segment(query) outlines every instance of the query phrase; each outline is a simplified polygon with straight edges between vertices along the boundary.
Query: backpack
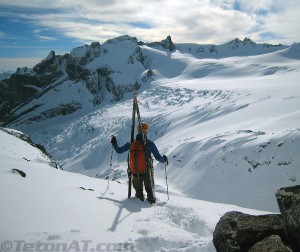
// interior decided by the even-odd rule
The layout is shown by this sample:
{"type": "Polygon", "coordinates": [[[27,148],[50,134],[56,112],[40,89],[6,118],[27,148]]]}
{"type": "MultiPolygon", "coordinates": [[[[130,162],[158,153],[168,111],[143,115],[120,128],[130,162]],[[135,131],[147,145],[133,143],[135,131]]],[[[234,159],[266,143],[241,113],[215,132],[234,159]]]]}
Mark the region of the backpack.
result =
{"type": "Polygon", "coordinates": [[[134,140],[130,145],[129,159],[129,163],[130,169],[132,174],[137,174],[144,173],[146,172],[147,164],[147,159],[145,150],[145,146],[144,146],[142,141],[140,141],[134,140]]]}

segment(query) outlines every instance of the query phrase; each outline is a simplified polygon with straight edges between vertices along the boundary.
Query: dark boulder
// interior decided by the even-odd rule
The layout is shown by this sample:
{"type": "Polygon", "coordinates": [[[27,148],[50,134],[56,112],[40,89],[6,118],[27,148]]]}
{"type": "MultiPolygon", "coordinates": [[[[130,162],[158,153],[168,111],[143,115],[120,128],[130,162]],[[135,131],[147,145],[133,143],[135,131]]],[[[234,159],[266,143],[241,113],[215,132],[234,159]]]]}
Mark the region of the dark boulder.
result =
{"type": "Polygon", "coordinates": [[[280,211],[285,222],[287,229],[288,234],[295,251],[300,251],[300,185],[297,186],[282,188],[277,191],[276,196],[280,211]]]}
{"type": "Polygon", "coordinates": [[[264,251],[277,252],[292,252],[292,251],[288,246],[284,244],[280,236],[276,235],[272,235],[268,237],[257,243],[252,247],[250,248],[249,252],[260,252],[264,251]]]}
{"type": "Polygon", "coordinates": [[[213,242],[218,252],[240,252],[247,251],[258,242],[271,235],[275,234],[281,237],[285,241],[287,241],[287,232],[281,215],[277,214],[272,214],[256,216],[251,215],[238,212],[229,212],[222,216],[217,224],[215,230],[213,234],[213,242]]]}

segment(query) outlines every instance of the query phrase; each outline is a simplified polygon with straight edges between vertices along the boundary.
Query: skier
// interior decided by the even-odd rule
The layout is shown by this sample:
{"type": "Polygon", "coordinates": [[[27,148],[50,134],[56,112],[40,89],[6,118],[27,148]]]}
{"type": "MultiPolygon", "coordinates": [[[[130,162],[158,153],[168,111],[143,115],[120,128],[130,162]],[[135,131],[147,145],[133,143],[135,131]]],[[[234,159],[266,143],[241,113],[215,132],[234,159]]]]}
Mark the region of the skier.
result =
{"type": "MultiPolygon", "coordinates": [[[[152,153],[157,161],[168,164],[168,160],[166,155],[161,156],[154,142],[148,140],[146,136],[148,132],[148,127],[147,123],[143,122],[138,126],[138,133],[134,142],[143,142],[143,134],[144,136],[144,147],[145,153],[144,160],[146,159],[147,163],[146,167],[142,167],[136,168],[130,167],[132,175],[133,175],[132,179],[132,183],[134,188],[136,192],[135,196],[141,200],[141,202],[145,200],[143,192],[143,184],[145,185],[145,189],[147,193],[147,201],[151,204],[155,204],[156,200],[154,188],[153,167],[153,160],[150,153],[152,153]]],[[[130,150],[130,152],[135,152],[132,148],[133,144],[127,143],[120,147],[118,146],[116,137],[112,136],[111,142],[116,152],[120,154],[130,150]]],[[[132,166],[133,166],[141,161],[142,164],[143,160],[135,160],[134,162],[130,162],[132,166]]]]}

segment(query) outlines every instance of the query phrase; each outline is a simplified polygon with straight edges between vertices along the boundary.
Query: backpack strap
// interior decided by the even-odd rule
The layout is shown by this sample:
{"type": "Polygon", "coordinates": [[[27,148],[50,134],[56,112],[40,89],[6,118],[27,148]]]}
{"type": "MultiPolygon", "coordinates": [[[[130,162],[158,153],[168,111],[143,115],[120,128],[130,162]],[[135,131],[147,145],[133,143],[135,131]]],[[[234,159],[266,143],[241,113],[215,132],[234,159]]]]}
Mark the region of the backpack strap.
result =
{"type": "MultiPolygon", "coordinates": [[[[148,140],[146,135],[144,135],[143,149],[145,153],[146,169],[146,174],[150,173],[149,172],[150,162],[150,157],[148,157],[148,151],[150,151],[149,149],[148,148],[148,140]]],[[[150,153],[151,156],[151,151],[150,153]]]]}
{"type": "MultiPolygon", "coordinates": [[[[134,160],[135,173],[138,177],[139,176],[138,163],[137,151],[134,152],[134,158],[133,156],[134,160]]],[[[135,141],[136,143],[136,140],[135,141]]]]}
{"type": "Polygon", "coordinates": [[[137,140],[133,140],[130,144],[130,149],[128,155],[128,166],[131,171],[130,162],[131,164],[131,160],[130,156],[131,158],[133,154],[134,156],[133,155],[134,164],[134,170],[135,174],[133,175],[139,176],[139,174],[137,162],[136,151],[132,151],[132,146],[136,141],[137,140]]]}

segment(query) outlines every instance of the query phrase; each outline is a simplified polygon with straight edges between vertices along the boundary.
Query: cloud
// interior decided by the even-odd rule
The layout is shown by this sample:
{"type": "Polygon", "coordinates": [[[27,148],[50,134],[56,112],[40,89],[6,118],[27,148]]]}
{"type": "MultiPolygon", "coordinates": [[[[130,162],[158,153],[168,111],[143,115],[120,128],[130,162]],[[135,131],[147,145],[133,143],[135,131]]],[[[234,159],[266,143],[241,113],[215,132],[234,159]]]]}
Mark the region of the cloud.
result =
{"type": "Polygon", "coordinates": [[[259,42],[282,43],[290,44],[295,41],[298,42],[300,41],[299,22],[300,24],[300,2],[297,0],[291,0],[287,1],[281,0],[254,0],[250,1],[236,0],[234,2],[234,7],[238,8],[240,12],[247,13],[247,15],[252,16],[256,23],[256,25],[252,31],[250,31],[249,36],[250,36],[259,42]]]}
{"type": "Polygon", "coordinates": [[[234,8],[238,8],[240,10],[244,12],[253,13],[260,13],[272,11],[271,10],[273,0],[255,0],[247,1],[241,0],[237,0],[235,1],[234,2],[234,8]]]}
{"type": "Polygon", "coordinates": [[[280,13],[280,15],[276,13],[270,13],[266,18],[267,21],[261,26],[261,31],[264,31],[271,32],[279,36],[280,36],[282,43],[286,43],[290,44],[293,42],[299,42],[300,40],[300,30],[299,26],[300,22],[300,7],[298,6],[294,6],[296,7],[292,8],[280,13]]]}
{"type": "Polygon", "coordinates": [[[56,40],[56,38],[50,37],[49,36],[37,35],[37,38],[42,39],[40,40],[51,41],[56,40]]]}
{"type": "Polygon", "coordinates": [[[284,1],[280,0],[254,0],[250,1],[238,0],[191,0],[187,1],[175,0],[134,0],[128,1],[106,0],[67,0],[45,1],[2,0],[0,6],[6,6],[12,12],[17,7],[22,10],[15,11],[15,15],[32,24],[38,26],[46,27],[66,36],[82,42],[97,41],[101,43],[110,38],[126,34],[134,36],[143,41],[160,41],[170,34],[175,43],[187,42],[202,43],[224,43],[236,37],[242,38],[247,36],[259,42],[270,42],[263,40],[271,38],[264,34],[274,34],[273,38],[288,43],[292,41],[300,41],[300,36],[298,27],[300,6],[299,0],[284,1]]]}
{"type": "Polygon", "coordinates": [[[72,8],[73,12],[68,11],[62,13],[38,15],[32,15],[32,18],[41,24],[58,30],[68,36],[81,40],[97,40],[102,42],[109,38],[116,36],[127,34],[135,36],[144,41],[155,41],[163,39],[168,35],[172,36],[176,42],[183,42],[192,41],[198,43],[211,43],[224,42],[235,37],[241,36],[251,30],[255,24],[255,20],[244,13],[233,10],[229,11],[213,4],[208,1],[202,1],[190,0],[188,6],[185,2],[179,1],[154,1],[150,3],[146,1],[130,1],[130,5],[118,2],[110,2],[106,5],[96,6],[92,0],[83,5],[82,2],[75,2],[72,8]]]}

